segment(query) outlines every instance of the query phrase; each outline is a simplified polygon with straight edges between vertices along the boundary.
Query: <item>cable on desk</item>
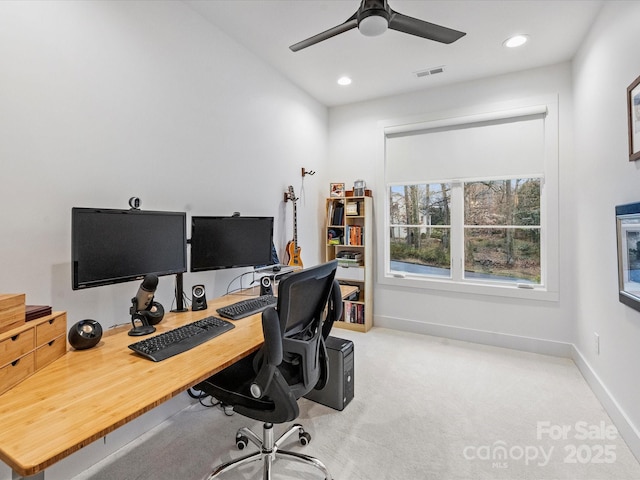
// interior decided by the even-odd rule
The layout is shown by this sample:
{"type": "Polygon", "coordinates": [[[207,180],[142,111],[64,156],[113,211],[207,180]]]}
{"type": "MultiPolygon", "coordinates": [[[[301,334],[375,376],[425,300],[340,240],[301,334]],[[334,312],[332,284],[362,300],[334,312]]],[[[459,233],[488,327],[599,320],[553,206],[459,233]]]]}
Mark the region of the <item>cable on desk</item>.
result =
{"type": "MultiPolygon", "coordinates": [[[[245,289],[242,286],[242,278],[246,275],[251,274],[255,274],[255,271],[247,271],[237,276],[230,281],[227,287],[226,295],[245,289]],[[240,287],[237,288],[233,290],[230,290],[231,285],[238,279],[240,279],[240,287]]],[[[250,287],[254,282],[255,284],[255,278],[249,286],[250,287]]]]}

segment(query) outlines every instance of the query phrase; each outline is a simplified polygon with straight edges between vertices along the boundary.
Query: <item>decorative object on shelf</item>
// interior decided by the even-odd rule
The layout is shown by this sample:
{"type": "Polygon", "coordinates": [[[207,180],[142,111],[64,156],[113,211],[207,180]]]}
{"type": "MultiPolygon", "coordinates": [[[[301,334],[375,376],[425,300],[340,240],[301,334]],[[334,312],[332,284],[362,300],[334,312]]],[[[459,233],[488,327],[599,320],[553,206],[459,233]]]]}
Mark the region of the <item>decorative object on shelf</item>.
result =
{"type": "Polygon", "coordinates": [[[345,213],[346,215],[351,216],[356,216],[360,214],[360,203],[358,202],[348,202],[346,206],[345,213]]]}
{"type": "Polygon", "coordinates": [[[635,161],[640,159],[640,75],[627,89],[628,124],[629,148],[629,161],[635,161]]]}
{"type": "Polygon", "coordinates": [[[329,245],[339,245],[343,243],[343,230],[340,228],[332,228],[328,230],[327,240],[329,245]]]}
{"type": "Polygon", "coordinates": [[[286,247],[286,251],[288,259],[286,264],[290,266],[297,266],[302,268],[303,264],[301,258],[301,249],[298,245],[297,234],[297,208],[296,203],[298,199],[295,195],[293,186],[289,185],[287,194],[285,192],[285,202],[291,200],[293,204],[293,240],[289,241],[286,247]]]}
{"type": "Polygon", "coordinates": [[[365,194],[365,185],[366,185],[364,180],[355,180],[353,188],[354,196],[364,196],[365,194]]]}
{"type": "Polygon", "coordinates": [[[330,186],[330,196],[333,197],[342,197],[344,196],[345,188],[345,184],[343,183],[331,183],[330,186]]]}

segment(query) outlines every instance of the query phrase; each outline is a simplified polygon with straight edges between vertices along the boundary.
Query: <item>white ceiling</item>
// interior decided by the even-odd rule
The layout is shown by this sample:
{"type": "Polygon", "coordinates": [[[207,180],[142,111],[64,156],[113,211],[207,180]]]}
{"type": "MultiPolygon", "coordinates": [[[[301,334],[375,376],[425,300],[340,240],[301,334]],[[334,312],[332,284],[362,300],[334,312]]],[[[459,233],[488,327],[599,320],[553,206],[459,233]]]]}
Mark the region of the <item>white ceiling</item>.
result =
{"type": "Polygon", "coordinates": [[[466,32],[465,36],[453,44],[447,45],[390,30],[378,37],[365,37],[355,29],[294,53],[288,47],[293,44],[344,22],[359,8],[360,0],[184,0],[194,9],[223,31],[280,72],[323,104],[333,106],[558,63],[572,58],[596,17],[604,0],[389,0],[389,6],[399,13],[466,32]],[[527,33],[531,40],[520,49],[505,49],[501,43],[512,34],[527,33]],[[445,73],[417,78],[414,72],[444,65],[445,73]],[[336,80],[344,75],[352,76],[353,82],[348,88],[337,85],[336,80]]]}

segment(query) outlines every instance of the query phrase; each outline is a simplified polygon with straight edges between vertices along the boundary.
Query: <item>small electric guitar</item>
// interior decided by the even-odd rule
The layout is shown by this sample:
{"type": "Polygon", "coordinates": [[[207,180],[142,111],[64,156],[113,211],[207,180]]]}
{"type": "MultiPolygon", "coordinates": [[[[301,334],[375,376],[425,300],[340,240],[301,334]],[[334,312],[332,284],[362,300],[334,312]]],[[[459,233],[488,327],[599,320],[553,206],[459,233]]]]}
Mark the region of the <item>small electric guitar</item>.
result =
{"type": "Polygon", "coordinates": [[[286,247],[286,251],[288,259],[287,261],[287,265],[292,266],[304,267],[301,258],[301,249],[298,245],[297,236],[297,208],[296,203],[298,199],[295,196],[293,186],[288,186],[288,193],[285,193],[285,201],[290,200],[293,202],[293,240],[289,241],[286,247]]]}

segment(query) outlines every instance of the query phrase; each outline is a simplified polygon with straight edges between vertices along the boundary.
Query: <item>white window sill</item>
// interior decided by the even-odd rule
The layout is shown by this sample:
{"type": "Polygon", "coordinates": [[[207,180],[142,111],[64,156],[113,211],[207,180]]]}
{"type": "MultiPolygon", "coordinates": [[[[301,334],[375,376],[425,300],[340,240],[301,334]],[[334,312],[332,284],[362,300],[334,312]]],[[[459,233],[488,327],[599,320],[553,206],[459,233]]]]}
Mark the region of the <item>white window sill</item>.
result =
{"type": "Polygon", "coordinates": [[[442,279],[430,277],[429,278],[409,275],[404,275],[400,273],[386,272],[380,279],[380,284],[401,287],[405,287],[461,293],[468,294],[514,298],[545,301],[559,301],[559,292],[556,290],[552,290],[540,285],[536,285],[524,287],[520,287],[516,284],[502,283],[487,284],[470,281],[458,282],[447,279],[442,279]]]}

